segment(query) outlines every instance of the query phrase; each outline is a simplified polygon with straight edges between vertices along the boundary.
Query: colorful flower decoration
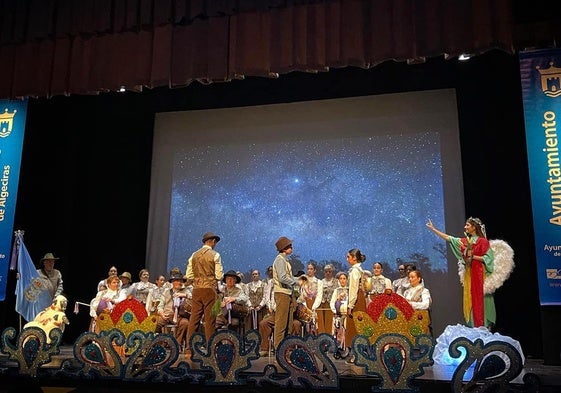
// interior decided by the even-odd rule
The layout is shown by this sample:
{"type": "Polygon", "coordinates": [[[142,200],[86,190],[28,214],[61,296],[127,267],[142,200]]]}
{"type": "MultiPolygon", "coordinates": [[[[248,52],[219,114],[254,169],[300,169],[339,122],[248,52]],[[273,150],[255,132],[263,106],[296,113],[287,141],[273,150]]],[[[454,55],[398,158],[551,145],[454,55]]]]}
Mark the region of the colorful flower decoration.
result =
{"type": "Polygon", "coordinates": [[[359,333],[367,336],[372,344],[381,336],[388,333],[397,333],[402,334],[412,341],[418,336],[422,334],[430,334],[430,316],[428,310],[414,310],[405,298],[391,291],[386,291],[385,293],[375,297],[367,308],[367,316],[363,316],[360,325],[359,333]]]}

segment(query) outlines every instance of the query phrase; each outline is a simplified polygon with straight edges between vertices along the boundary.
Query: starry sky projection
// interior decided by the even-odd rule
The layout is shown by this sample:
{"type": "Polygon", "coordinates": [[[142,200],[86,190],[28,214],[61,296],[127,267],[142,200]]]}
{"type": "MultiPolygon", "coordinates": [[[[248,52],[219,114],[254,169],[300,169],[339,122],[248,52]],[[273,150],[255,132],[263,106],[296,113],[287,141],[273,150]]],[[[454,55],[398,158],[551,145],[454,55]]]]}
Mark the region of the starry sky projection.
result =
{"type": "Polygon", "coordinates": [[[230,144],[180,149],[174,159],[168,258],[167,267],[178,266],[185,269],[187,259],[201,244],[202,233],[211,230],[223,238],[215,249],[221,254],[225,270],[238,270],[244,272],[257,267],[264,275],[266,267],[271,264],[277,253],[274,244],[279,236],[286,236],[294,240],[294,253],[303,263],[314,260],[321,264],[325,261],[338,260],[346,266],[346,252],[355,246],[367,255],[367,268],[375,261],[382,261],[395,270],[396,258],[407,260],[410,254],[420,253],[428,257],[433,270],[446,271],[446,260],[432,247],[439,241],[424,227],[428,216],[436,223],[444,223],[444,211],[441,150],[438,132],[427,131],[407,134],[364,137],[249,144],[230,144]]]}

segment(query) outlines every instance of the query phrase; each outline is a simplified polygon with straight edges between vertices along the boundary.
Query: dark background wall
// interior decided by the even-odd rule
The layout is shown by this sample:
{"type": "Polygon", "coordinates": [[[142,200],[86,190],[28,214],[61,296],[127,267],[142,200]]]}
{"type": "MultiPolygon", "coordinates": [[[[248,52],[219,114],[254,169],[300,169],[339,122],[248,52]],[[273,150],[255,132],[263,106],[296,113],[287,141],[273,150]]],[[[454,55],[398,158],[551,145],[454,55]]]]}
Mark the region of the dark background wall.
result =
{"type": "MultiPolygon", "coordinates": [[[[52,252],[61,258],[56,267],[62,271],[70,306],[67,313],[71,322],[64,336],[65,342],[72,343],[89,325],[88,309],[81,307],[78,316],[72,313],[74,301],[89,302],[94,295],[97,282],[105,276],[110,265],[132,272],[133,278],[144,265],[148,214],[152,137],[155,112],[243,106],[445,88],[456,88],[461,145],[466,214],[480,217],[486,222],[489,237],[506,240],[514,248],[516,268],[510,278],[495,294],[498,317],[496,331],[520,341],[526,356],[544,358],[550,362],[559,362],[560,341],[555,335],[561,320],[558,307],[541,308],[539,304],[523,113],[517,56],[494,50],[464,63],[439,57],[417,65],[387,62],[367,70],[349,67],[316,74],[294,72],[275,79],[255,78],[210,85],[193,84],[181,89],[160,88],[140,93],[107,93],[97,96],[78,96],[29,99],[28,113],[14,229],[25,229],[25,243],[34,261],[38,261],[45,252],[52,252]]],[[[11,271],[8,283],[8,299],[0,305],[1,328],[18,325],[18,317],[14,310],[15,275],[11,271]]],[[[459,236],[463,228],[448,229],[459,236]]]]}

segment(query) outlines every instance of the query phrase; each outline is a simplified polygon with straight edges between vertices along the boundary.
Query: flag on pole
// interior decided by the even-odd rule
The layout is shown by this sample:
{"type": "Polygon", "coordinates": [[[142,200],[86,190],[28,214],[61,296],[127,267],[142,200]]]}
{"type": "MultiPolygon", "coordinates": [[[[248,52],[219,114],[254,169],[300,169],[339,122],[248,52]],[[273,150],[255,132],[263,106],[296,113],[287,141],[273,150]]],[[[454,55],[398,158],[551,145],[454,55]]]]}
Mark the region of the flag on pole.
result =
{"type": "Polygon", "coordinates": [[[16,311],[28,322],[33,321],[36,315],[52,304],[52,300],[49,293],[46,289],[44,284],[38,273],[28,252],[23,242],[23,236],[16,232],[16,241],[19,242],[18,260],[17,262],[18,278],[15,291],[16,297],[16,311]]]}

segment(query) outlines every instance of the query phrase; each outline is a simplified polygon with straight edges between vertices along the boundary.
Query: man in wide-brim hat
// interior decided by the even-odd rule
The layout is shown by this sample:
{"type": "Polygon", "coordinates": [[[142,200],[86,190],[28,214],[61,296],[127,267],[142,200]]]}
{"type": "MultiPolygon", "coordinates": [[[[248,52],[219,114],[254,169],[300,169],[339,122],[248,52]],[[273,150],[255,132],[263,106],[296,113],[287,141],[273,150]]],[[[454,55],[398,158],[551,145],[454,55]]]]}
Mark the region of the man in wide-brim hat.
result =
{"type": "Polygon", "coordinates": [[[61,258],[55,257],[53,253],[46,253],[40,261],[43,262],[47,260],[50,261],[52,260],[53,261],[59,260],[61,258]]]}
{"type": "Polygon", "coordinates": [[[225,273],[224,272],[224,276],[222,280],[223,283],[226,283],[226,278],[228,277],[232,277],[235,279],[235,283],[238,284],[241,282],[241,278],[236,271],[230,270],[225,273]]]}
{"type": "Polygon", "coordinates": [[[216,243],[218,243],[219,242],[221,238],[217,235],[216,235],[212,232],[208,232],[204,234],[202,238],[202,242],[205,243],[210,239],[215,239],[216,243]]]}
{"type": "Polygon", "coordinates": [[[169,281],[171,283],[173,283],[173,281],[180,281],[183,283],[187,282],[186,281],[186,278],[180,273],[174,273],[170,276],[169,281]]]}
{"type": "Polygon", "coordinates": [[[186,280],[180,272],[174,272],[170,275],[169,282],[173,285],[171,289],[164,292],[163,302],[157,305],[158,318],[156,328],[156,333],[161,333],[166,325],[172,324],[175,325],[173,332],[175,338],[180,345],[188,342],[189,315],[184,312],[185,303],[189,301],[190,293],[184,285],[186,280]]]}
{"type": "Polygon", "coordinates": [[[46,253],[40,261],[41,267],[37,271],[44,284],[44,286],[49,292],[52,301],[59,295],[61,295],[63,291],[63,282],[62,275],[60,271],[54,268],[55,261],[59,260],[59,258],[54,256],[54,254],[49,252],[50,253],[46,253]]]}
{"type": "Polygon", "coordinates": [[[240,285],[241,279],[236,271],[230,270],[224,274],[223,282],[226,284],[221,288],[222,300],[221,305],[222,309],[222,313],[217,315],[215,323],[216,329],[227,328],[230,323],[234,324],[234,318],[239,318],[236,322],[239,326],[243,323],[245,323],[245,318],[249,312],[249,297],[240,285]],[[229,311],[230,313],[230,318],[227,318],[229,311]]]}
{"type": "MultiPolygon", "coordinates": [[[[215,330],[214,322],[215,316],[212,312],[213,306],[217,301],[218,281],[223,278],[223,268],[220,254],[214,250],[216,244],[220,241],[220,237],[212,232],[207,232],[202,236],[203,246],[192,254],[189,258],[187,264],[186,279],[193,283],[191,316],[189,320],[188,339],[196,332],[204,314],[205,330],[205,336],[208,343],[215,330]]],[[[188,344],[186,348],[191,348],[188,344]]]]}

